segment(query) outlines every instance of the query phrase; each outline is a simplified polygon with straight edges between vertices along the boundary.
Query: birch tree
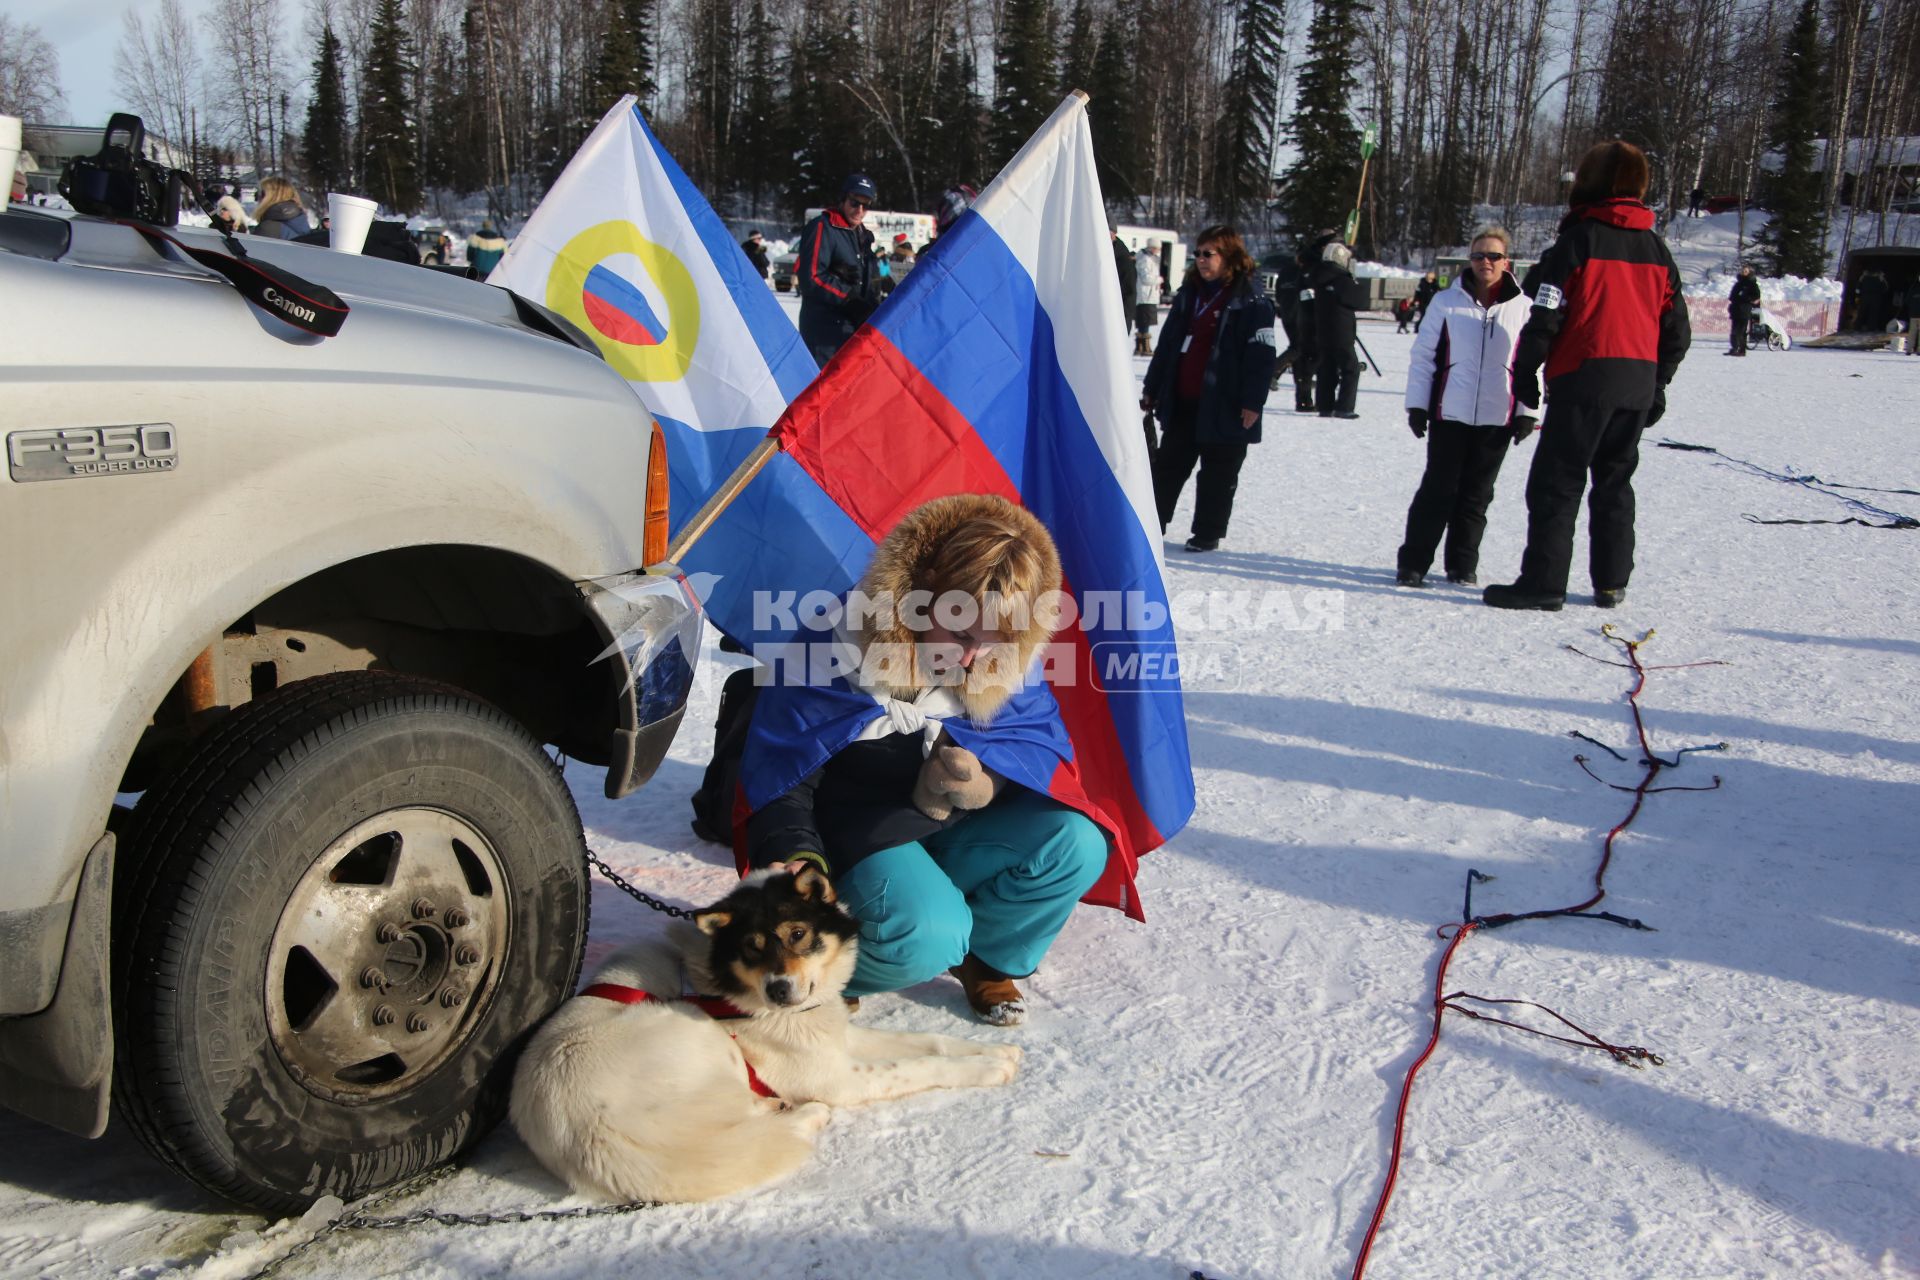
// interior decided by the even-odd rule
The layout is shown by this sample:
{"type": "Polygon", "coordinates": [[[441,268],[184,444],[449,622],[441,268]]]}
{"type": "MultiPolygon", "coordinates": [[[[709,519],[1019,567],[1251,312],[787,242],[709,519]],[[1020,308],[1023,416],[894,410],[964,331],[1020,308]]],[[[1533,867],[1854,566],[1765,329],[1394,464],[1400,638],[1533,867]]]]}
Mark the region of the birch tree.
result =
{"type": "Polygon", "coordinates": [[[137,8],[129,8],[122,13],[122,34],[113,56],[118,89],[151,131],[184,148],[194,142],[203,64],[192,26],[179,0],[161,0],[151,25],[144,23],[137,8]]]}
{"type": "Polygon", "coordinates": [[[65,110],[65,100],[60,84],[57,52],[34,24],[17,22],[5,13],[0,13],[0,112],[34,123],[48,122],[65,110]]]}

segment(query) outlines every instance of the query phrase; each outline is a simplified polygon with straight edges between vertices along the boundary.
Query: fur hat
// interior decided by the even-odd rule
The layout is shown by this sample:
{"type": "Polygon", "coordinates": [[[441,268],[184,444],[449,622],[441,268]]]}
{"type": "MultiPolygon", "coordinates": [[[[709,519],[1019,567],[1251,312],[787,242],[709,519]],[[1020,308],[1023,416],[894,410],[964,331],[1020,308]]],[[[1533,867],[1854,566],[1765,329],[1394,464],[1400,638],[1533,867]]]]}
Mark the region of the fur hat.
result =
{"type": "Polygon", "coordinates": [[[1594,144],[1579,161],[1569,196],[1569,205],[1575,207],[1620,198],[1643,199],[1649,183],[1650,167],[1644,152],[1632,143],[1617,138],[1594,144]]]}
{"type": "Polygon", "coordinates": [[[903,679],[883,679],[878,683],[890,697],[910,698],[939,681],[926,674],[916,644],[927,640],[902,614],[908,592],[964,590],[978,601],[983,595],[997,595],[1012,606],[1001,621],[1005,638],[982,653],[955,692],[972,720],[986,723],[1023,683],[1025,675],[1056,630],[1057,613],[1050,598],[1063,584],[1059,554],[1049,533],[1034,515],[1006,499],[990,495],[962,494],[931,500],[908,513],[880,542],[858,588],[869,601],[888,603],[858,637],[864,650],[876,644],[897,645],[912,655],[911,670],[895,668],[903,679]],[[972,557],[955,564],[956,552],[972,557]],[[940,581],[958,574],[961,581],[940,581]]]}

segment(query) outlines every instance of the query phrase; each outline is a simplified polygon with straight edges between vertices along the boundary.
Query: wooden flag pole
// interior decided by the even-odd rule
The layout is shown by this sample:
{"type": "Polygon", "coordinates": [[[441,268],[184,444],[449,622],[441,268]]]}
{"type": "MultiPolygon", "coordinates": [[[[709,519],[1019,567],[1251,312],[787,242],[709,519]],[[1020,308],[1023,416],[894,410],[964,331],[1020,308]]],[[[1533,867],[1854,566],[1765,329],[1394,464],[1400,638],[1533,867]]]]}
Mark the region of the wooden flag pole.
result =
{"type": "Polygon", "coordinates": [[[668,562],[678,564],[682,558],[781,448],[778,439],[770,434],[763,439],[689,521],[669,546],[666,558],[668,562]]]}
{"type": "Polygon", "coordinates": [[[1371,156],[1376,148],[1376,132],[1374,126],[1368,125],[1363,135],[1361,148],[1363,163],[1354,208],[1346,224],[1344,241],[1350,247],[1356,243],[1358,230],[1371,156]]]}
{"type": "Polygon", "coordinates": [[[1356,242],[1360,211],[1363,201],[1370,159],[1370,155],[1363,158],[1363,165],[1354,210],[1348,221],[1345,238],[1345,243],[1350,247],[1356,242]]]}

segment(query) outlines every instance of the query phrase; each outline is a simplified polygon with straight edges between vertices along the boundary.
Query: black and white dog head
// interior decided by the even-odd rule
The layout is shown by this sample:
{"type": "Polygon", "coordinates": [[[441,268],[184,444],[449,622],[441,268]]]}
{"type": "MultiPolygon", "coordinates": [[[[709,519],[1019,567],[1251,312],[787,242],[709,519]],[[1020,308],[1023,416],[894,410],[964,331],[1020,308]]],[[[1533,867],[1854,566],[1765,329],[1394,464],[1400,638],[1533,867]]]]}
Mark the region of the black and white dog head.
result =
{"type": "Polygon", "coordinates": [[[747,1013],[808,1008],[838,997],[852,975],[857,956],[857,922],[840,907],[827,877],[811,867],[794,874],[770,871],[756,872],[717,904],[694,915],[694,923],[706,938],[705,978],[713,984],[712,994],[723,996],[747,1013]]]}

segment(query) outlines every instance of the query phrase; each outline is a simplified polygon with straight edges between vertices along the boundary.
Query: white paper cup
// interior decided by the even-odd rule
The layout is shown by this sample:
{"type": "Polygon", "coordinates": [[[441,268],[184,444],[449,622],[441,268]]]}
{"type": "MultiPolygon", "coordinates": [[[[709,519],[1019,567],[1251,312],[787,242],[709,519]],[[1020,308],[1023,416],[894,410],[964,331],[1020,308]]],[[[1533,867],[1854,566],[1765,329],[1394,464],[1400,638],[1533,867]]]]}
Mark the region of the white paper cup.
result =
{"type": "Polygon", "coordinates": [[[377,203],[373,200],[342,193],[328,193],[330,247],[343,252],[357,254],[361,252],[377,209],[377,203]]]}
{"type": "Polygon", "coordinates": [[[13,177],[22,146],[22,120],[17,117],[0,115],[0,203],[10,197],[13,177]]]}

